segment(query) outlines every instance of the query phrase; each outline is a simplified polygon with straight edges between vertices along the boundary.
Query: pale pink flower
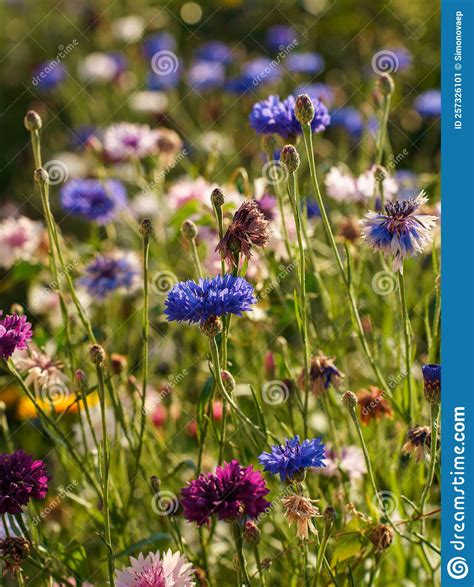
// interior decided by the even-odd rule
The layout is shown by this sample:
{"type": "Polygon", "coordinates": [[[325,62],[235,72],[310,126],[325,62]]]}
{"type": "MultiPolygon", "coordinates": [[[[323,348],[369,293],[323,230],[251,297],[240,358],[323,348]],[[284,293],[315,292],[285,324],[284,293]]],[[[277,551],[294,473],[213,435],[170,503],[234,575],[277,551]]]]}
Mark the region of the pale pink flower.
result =
{"type": "Polygon", "coordinates": [[[186,558],[178,552],[174,553],[169,550],[161,555],[160,551],[148,554],[145,558],[141,552],[137,558],[130,557],[131,566],[123,569],[122,571],[117,571],[115,581],[116,587],[191,587],[196,584],[192,579],[194,571],[191,564],[187,562],[186,558]]]}
{"type": "MultiPolygon", "coordinates": [[[[376,174],[374,168],[373,168],[366,171],[359,176],[356,181],[358,196],[359,194],[359,200],[368,202],[374,195],[376,187],[376,174]]],[[[399,189],[399,186],[396,180],[386,173],[382,184],[384,197],[385,201],[390,201],[394,199],[399,189]]]]}
{"type": "Polygon", "coordinates": [[[217,184],[207,182],[204,178],[200,177],[196,179],[190,179],[186,177],[179,180],[172,185],[168,191],[167,196],[167,200],[170,208],[176,210],[191,202],[195,202],[211,206],[210,199],[212,191],[217,187],[217,184]]]}
{"type": "Polygon", "coordinates": [[[352,174],[346,172],[337,167],[332,167],[326,176],[325,183],[327,194],[336,201],[345,202],[352,202],[358,200],[356,181],[352,174]]]}
{"type": "Polygon", "coordinates": [[[0,223],[0,266],[6,269],[10,268],[18,261],[30,261],[34,259],[34,255],[43,240],[44,228],[42,222],[34,221],[24,216],[7,218],[0,223]]]}
{"type": "Polygon", "coordinates": [[[67,377],[62,371],[63,366],[62,362],[53,358],[45,352],[43,352],[31,346],[27,352],[14,356],[13,360],[16,368],[22,373],[26,374],[25,382],[27,386],[32,385],[37,395],[44,390],[51,390],[53,394],[62,390],[65,395],[67,392],[67,388],[65,384],[67,377]]]}
{"type": "Polygon", "coordinates": [[[156,153],[158,148],[157,144],[158,138],[157,130],[153,130],[147,125],[141,125],[123,122],[112,125],[105,131],[103,139],[103,147],[106,158],[114,162],[119,162],[128,159],[140,159],[156,153]]]}

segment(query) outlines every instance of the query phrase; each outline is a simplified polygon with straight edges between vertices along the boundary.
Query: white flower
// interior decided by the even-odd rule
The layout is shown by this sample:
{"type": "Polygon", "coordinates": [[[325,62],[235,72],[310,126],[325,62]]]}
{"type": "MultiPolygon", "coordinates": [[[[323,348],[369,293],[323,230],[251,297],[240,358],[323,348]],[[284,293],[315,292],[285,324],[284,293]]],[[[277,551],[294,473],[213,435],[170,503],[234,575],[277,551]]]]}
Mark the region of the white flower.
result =
{"type": "Polygon", "coordinates": [[[186,558],[178,552],[174,553],[169,550],[161,555],[160,551],[148,554],[145,558],[141,552],[137,558],[130,557],[131,566],[123,569],[122,571],[117,571],[115,581],[116,587],[192,587],[196,583],[191,579],[194,572],[191,564],[187,562],[186,558]]]}
{"type": "Polygon", "coordinates": [[[115,124],[111,126],[105,131],[103,139],[103,147],[106,155],[111,161],[118,162],[131,158],[143,158],[149,155],[156,153],[158,136],[156,131],[152,130],[148,125],[141,125],[123,122],[115,124]]]}
{"type": "MultiPolygon", "coordinates": [[[[357,191],[359,195],[359,200],[368,202],[374,195],[376,187],[376,175],[373,168],[366,171],[359,176],[356,181],[357,191]]],[[[391,201],[398,192],[399,186],[396,180],[386,173],[382,183],[382,187],[385,201],[391,201]]]]}
{"type": "Polygon", "coordinates": [[[115,20],[112,24],[112,33],[115,38],[126,43],[130,43],[138,41],[142,37],[145,27],[144,19],[138,15],[129,15],[115,20]]]}
{"type": "Polygon", "coordinates": [[[42,240],[44,231],[42,222],[34,221],[24,216],[20,216],[16,218],[10,218],[3,220],[0,224],[0,266],[6,269],[10,268],[18,261],[31,261],[42,240]]]}
{"type": "Polygon", "coordinates": [[[44,391],[52,390],[52,394],[62,390],[62,394],[67,394],[67,387],[64,382],[68,380],[66,376],[62,371],[63,365],[61,361],[55,360],[48,354],[30,346],[29,350],[24,353],[14,355],[13,360],[17,369],[22,373],[26,373],[25,382],[27,386],[32,385],[37,395],[44,391]]]}
{"type": "Polygon", "coordinates": [[[160,113],[166,111],[168,107],[168,97],[164,92],[154,91],[141,91],[133,94],[129,99],[129,107],[136,112],[143,113],[153,113],[151,114],[160,113]]]}
{"type": "Polygon", "coordinates": [[[327,175],[325,179],[326,191],[329,196],[337,201],[344,202],[352,202],[358,200],[358,193],[355,179],[351,174],[343,172],[339,167],[332,167],[327,175]]]}
{"type": "Polygon", "coordinates": [[[88,55],[80,64],[78,69],[80,77],[87,82],[108,82],[115,79],[120,70],[118,63],[112,56],[105,53],[95,52],[88,55]]]}

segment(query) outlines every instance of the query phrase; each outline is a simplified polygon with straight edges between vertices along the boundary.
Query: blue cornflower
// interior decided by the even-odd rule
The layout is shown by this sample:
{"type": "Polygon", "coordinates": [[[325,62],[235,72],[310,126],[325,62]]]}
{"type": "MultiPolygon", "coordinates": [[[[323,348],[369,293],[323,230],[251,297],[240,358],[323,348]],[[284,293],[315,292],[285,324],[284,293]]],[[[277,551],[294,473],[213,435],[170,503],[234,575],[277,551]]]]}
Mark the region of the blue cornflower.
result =
{"type": "MultiPolygon", "coordinates": [[[[289,95],[285,100],[281,101],[279,96],[269,96],[269,98],[255,104],[249,117],[251,127],[259,134],[269,134],[273,133],[278,134],[284,138],[294,135],[302,134],[301,126],[294,113],[295,99],[293,95],[289,95]]],[[[323,132],[330,123],[331,119],[326,108],[323,103],[316,99],[312,99],[314,107],[315,113],[314,119],[311,123],[311,129],[313,133],[323,132]]]]}
{"type": "Polygon", "coordinates": [[[287,70],[293,73],[300,73],[315,74],[321,72],[324,67],[324,60],[318,53],[312,52],[302,52],[300,53],[292,53],[287,57],[284,65],[287,70]]]}
{"type": "Polygon", "coordinates": [[[84,276],[78,279],[78,284],[84,288],[90,296],[101,300],[114,293],[114,292],[131,293],[139,286],[141,273],[139,259],[132,253],[119,251],[116,251],[103,255],[98,254],[85,268],[85,272],[84,276]]]}
{"type": "Polygon", "coordinates": [[[320,438],[306,439],[301,443],[298,434],[293,439],[286,439],[285,444],[273,445],[270,452],[263,452],[258,458],[259,462],[264,466],[264,470],[275,474],[279,474],[282,482],[287,479],[292,479],[298,473],[309,467],[325,467],[325,447],[320,438]]]}
{"type": "Polygon", "coordinates": [[[265,43],[268,48],[274,51],[280,51],[289,45],[293,44],[298,41],[298,36],[297,32],[293,27],[286,25],[276,25],[269,28],[266,32],[265,39],[265,43]]]}
{"type": "Polygon", "coordinates": [[[169,33],[162,31],[163,32],[158,32],[151,35],[146,38],[143,43],[143,49],[146,57],[151,60],[156,53],[162,51],[174,51],[176,47],[176,41],[174,37],[169,33]]]}
{"type": "Polygon", "coordinates": [[[350,135],[356,139],[360,138],[363,132],[364,126],[363,119],[360,113],[357,109],[350,107],[345,108],[341,108],[331,113],[331,123],[332,127],[343,127],[350,135]]]}
{"type": "Polygon", "coordinates": [[[33,84],[43,91],[47,91],[52,90],[59,86],[66,78],[66,69],[63,64],[55,60],[51,60],[50,62],[44,62],[38,66],[33,77],[33,84]]]}
{"type": "Polygon", "coordinates": [[[212,278],[199,279],[198,283],[191,280],[177,283],[169,293],[165,303],[165,313],[170,321],[186,321],[192,323],[204,322],[210,318],[221,316],[228,313],[241,316],[243,312],[251,310],[252,304],[256,303],[253,287],[243,278],[227,274],[223,276],[219,275],[212,278]]]}
{"type": "Polygon", "coordinates": [[[181,73],[182,65],[180,61],[178,61],[178,66],[169,70],[166,73],[158,74],[152,71],[147,74],[147,86],[149,90],[156,91],[164,91],[169,89],[173,89],[178,86],[181,78],[181,73]]]}
{"type": "Polygon", "coordinates": [[[250,61],[243,65],[241,73],[238,77],[230,80],[226,85],[226,89],[234,93],[244,93],[253,90],[258,86],[262,86],[280,80],[283,72],[276,62],[264,57],[259,57],[250,61]]]}
{"type": "Polygon", "coordinates": [[[431,89],[421,94],[415,99],[414,106],[418,113],[423,117],[428,118],[439,117],[441,114],[441,92],[436,89],[431,89]]]}
{"type": "Polygon", "coordinates": [[[225,80],[225,70],[223,65],[215,62],[201,60],[193,63],[187,73],[187,79],[190,86],[196,91],[200,92],[218,88],[222,86],[225,80]]]}
{"type": "Polygon", "coordinates": [[[332,89],[327,85],[323,83],[316,83],[312,84],[303,84],[297,87],[294,93],[296,95],[307,94],[313,99],[317,99],[323,102],[327,106],[331,106],[334,101],[334,93],[332,89]]]}
{"type": "Polygon", "coordinates": [[[371,211],[366,214],[361,222],[363,229],[362,236],[373,249],[380,251],[385,255],[393,256],[393,262],[392,267],[394,271],[403,271],[403,260],[408,256],[414,256],[422,252],[427,243],[431,240],[431,231],[436,223],[436,217],[418,213],[419,208],[428,202],[422,191],[415,199],[390,202],[385,205],[385,214],[371,211]]]}
{"type": "Polygon", "coordinates": [[[396,56],[397,64],[397,70],[402,71],[407,70],[411,65],[413,60],[412,55],[409,50],[404,47],[397,47],[395,48],[391,48],[388,50],[396,56]]]}
{"type": "Polygon", "coordinates": [[[203,60],[226,65],[232,62],[232,53],[228,45],[221,41],[209,41],[199,46],[196,50],[195,55],[198,60],[203,60]]]}
{"type": "Polygon", "coordinates": [[[121,210],[126,206],[127,202],[126,190],[123,184],[117,180],[106,180],[102,182],[95,179],[71,179],[61,190],[60,197],[63,208],[72,214],[81,216],[89,220],[92,220],[102,225],[113,221],[121,210]]]}

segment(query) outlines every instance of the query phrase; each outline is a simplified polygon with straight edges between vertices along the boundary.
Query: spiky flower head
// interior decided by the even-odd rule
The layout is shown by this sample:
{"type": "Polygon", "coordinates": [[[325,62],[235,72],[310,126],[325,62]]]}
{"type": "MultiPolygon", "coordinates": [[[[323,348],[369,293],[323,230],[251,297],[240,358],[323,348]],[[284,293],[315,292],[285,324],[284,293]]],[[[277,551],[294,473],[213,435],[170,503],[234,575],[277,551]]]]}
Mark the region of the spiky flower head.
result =
{"type": "Polygon", "coordinates": [[[165,303],[165,313],[169,321],[187,322],[194,323],[204,322],[212,317],[218,317],[228,313],[242,316],[243,312],[251,310],[252,304],[256,303],[253,288],[244,278],[227,274],[223,276],[219,275],[212,278],[199,279],[197,283],[191,280],[176,283],[169,293],[165,303]]]}
{"type": "Polygon", "coordinates": [[[115,292],[127,294],[134,292],[140,286],[141,269],[139,260],[134,253],[121,251],[112,251],[103,255],[99,254],[85,267],[84,275],[78,279],[78,284],[86,289],[87,293],[92,297],[97,299],[102,300],[110,296],[115,292]]]}
{"type": "Polygon", "coordinates": [[[388,202],[385,206],[385,214],[369,210],[361,222],[363,230],[362,236],[369,246],[385,255],[393,257],[392,270],[402,272],[404,259],[409,256],[415,256],[421,253],[432,238],[432,229],[436,223],[437,217],[419,213],[419,209],[428,201],[422,191],[416,198],[409,200],[403,200],[395,202],[388,202]]]}
{"type": "Polygon", "coordinates": [[[226,232],[215,249],[234,266],[237,262],[236,257],[240,252],[248,258],[252,257],[252,247],[257,246],[262,248],[266,247],[270,238],[269,225],[268,221],[260,210],[256,200],[245,200],[235,213],[232,221],[226,232]]]}
{"type": "Polygon", "coordinates": [[[7,536],[0,540],[0,558],[4,563],[3,575],[9,572],[13,575],[19,571],[23,562],[29,557],[31,546],[30,542],[23,537],[19,536],[7,536]]]}
{"type": "Polygon", "coordinates": [[[270,504],[264,497],[269,491],[260,472],[253,469],[251,465],[246,467],[242,466],[236,459],[228,463],[218,466],[215,473],[202,474],[196,479],[191,481],[182,491],[182,502],[185,518],[189,521],[196,522],[198,526],[209,524],[212,516],[216,515],[219,520],[231,521],[238,520],[257,519],[260,514],[267,510],[270,504]]]}
{"type": "Polygon", "coordinates": [[[120,571],[116,571],[115,578],[115,583],[116,587],[192,587],[196,584],[193,580],[194,570],[192,566],[180,552],[173,553],[170,549],[162,554],[160,552],[150,553],[145,557],[141,552],[137,558],[130,557],[130,566],[124,568],[120,571]]]}
{"type": "Polygon", "coordinates": [[[320,438],[306,439],[301,443],[298,434],[294,438],[286,439],[285,444],[273,445],[270,452],[263,452],[258,458],[260,464],[264,466],[264,470],[275,474],[279,474],[281,481],[290,480],[296,477],[300,479],[307,467],[325,467],[324,458],[325,448],[320,438]]]}

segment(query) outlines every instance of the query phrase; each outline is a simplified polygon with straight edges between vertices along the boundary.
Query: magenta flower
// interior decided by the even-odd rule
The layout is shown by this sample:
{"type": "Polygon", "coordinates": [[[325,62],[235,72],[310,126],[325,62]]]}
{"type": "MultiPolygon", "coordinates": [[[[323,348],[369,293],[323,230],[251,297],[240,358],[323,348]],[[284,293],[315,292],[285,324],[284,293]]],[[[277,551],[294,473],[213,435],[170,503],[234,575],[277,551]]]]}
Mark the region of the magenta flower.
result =
{"type": "Polygon", "coordinates": [[[210,522],[211,515],[216,514],[219,520],[229,521],[250,518],[255,519],[269,507],[270,503],[263,497],[269,493],[261,473],[251,466],[243,467],[236,459],[231,462],[218,466],[215,473],[202,474],[196,479],[191,481],[181,492],[185,518],[189,521],[194,521],[200,526],[210,522]]]}
{"type": "Polygon", "coordinates": [[[46,472],[45,463],[41,460],[35,460],[28,454],[21,450],[10,454],[6,453],[0,454],[0,514],[8,513],[13,514],[21,513],[23,506],[27,505],[31,499],[45,499],[47,492],[50,478],[46,472]]]}
{"type": "MultiPolygon", "coordinates": [[[[2,358],[6,359],[10,358],[15,350],[22,350],[27,348],[27,342],[31,339],[33,334],[31,323],[27,321],[27,317],[24,315],[22,316],[16,315],[8,315],[0,319],[0,354],[2,358]]],[[[2,316],[2,312],[0,310],[0,317],[2,316]]]]}
{"type": "Polygon", "coordinates": [[[116,572],[115,581],[116,587],[192,587],[196,584],[193,580],[194,570],[192,566],[180,552],[173,553],[170,549],[168,551],[161,554],[160,552],[150,553],[145,557],[141,552],[137,558],[130,557],[130,566],[116,572]]]}

